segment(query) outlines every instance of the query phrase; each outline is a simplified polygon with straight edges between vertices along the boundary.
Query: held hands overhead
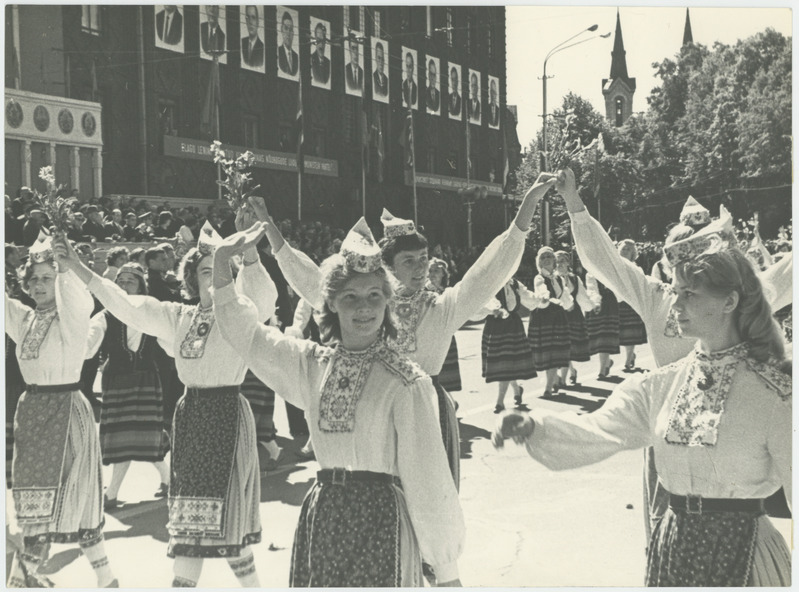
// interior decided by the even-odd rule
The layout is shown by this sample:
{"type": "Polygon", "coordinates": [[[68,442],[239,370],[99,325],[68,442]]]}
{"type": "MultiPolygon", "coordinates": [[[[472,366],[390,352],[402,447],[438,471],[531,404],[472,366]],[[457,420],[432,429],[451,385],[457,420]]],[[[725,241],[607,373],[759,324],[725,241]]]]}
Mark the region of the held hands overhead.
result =
{"type": "Polygon", "coordinates": [[[515,410],[503,413],[498,419],[492,437],[492,442],[495,448],[499,449],[504,447],[504,440],[511,437],[518,444],[523,444],[533,432],[534,424],[532,420],[527,414],[515,410]]]}

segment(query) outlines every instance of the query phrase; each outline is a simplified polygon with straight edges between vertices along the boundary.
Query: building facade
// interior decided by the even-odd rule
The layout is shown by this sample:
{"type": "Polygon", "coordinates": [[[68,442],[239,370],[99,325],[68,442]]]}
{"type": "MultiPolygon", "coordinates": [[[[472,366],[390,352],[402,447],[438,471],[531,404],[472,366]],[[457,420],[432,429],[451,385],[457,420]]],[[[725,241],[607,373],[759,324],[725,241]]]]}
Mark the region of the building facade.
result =
{"type": "Polygon", "coordinates": [[[98,6],[7,6],[6,65],[6,193],[32,180],[24,175],[42,163],[55,164],[58,181],[79,189],[82,197],[123,194],[215,200],[218,196],[217,171],[207,147],[217,138],[234,154],[248,148],[257,155],[253,176],[277,218],[324,220],[343,227],[353,223],[364,210],[369,221],[376,222],[384,206],[401,217],[414,217],[414,168],[418,222],[436,243],[465,244],[468,202],[481,195],[472,207],[474,243],[484,243],[502,228],[506,117],[505,19],[503,7],[389,6],[98,6]],[[10,128],[8,103],[15,100],[31,122],[34,118],[14,92],[34,93],[57,105],[48,111],[72,110],[76,128],[85,111],[96,115],[93,150],[82,143],[61,144],[62,138],[48,138],[46,151],[31,137],[31,161],[10,128]],[[298,192],[298,156],[305,166],[298,192]],[[412,110],[412,140],[409,133],[408,100],[412,110]],[[84,164],[93,172],[91,185],[84,164]]]}

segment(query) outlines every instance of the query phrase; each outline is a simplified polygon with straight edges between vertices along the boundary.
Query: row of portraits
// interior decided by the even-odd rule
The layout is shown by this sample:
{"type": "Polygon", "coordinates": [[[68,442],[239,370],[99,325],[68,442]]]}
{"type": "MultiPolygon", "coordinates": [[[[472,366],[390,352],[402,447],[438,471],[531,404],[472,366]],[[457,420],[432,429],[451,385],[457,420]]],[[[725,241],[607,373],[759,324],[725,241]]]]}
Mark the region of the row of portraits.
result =
{"type": "MultiPolygon", "coordinates": [[[[462,120],[465,115],[471,123],[481,125],[484,114],[491,129],[500,129],[499,79],[488,74],[488,106],[481,104],[482,80],[480,71],[468,68],[468,81],[463,79],[461,65],[450,62],[442,73],[440,58],[427,55],[424,67],[424,93],[416,79],[418,56],[417,50],[402,46],[402,105],[417,110],[421,109],[432,115],[448,114],[449,119],[462,120]],[[467,84],[465,93],[462,84],[467,84]]],[[[241,5],[240,42],[234,45],[226,39],[226,14],[224,6],[202,5],[200,9],[200,57],[210,60],[216,55],[220,63],[227,64],[228,54],[240,52],[241,68],[265,73],[264,6],[241,5]]],[[[370,71],[373,100],[388,104],[390,93],[388,54],[388,41],[375,37],[366,37],[358,31],[351,31],[345,40],[345,64],[344,68],[345,92],[353,96],[364,97],[365,58],[361,44],[370,43],[372,62],[370,71]]],[[[275,18],[277,30],[275,58],[278,78],[298,81],[300,75],[298,21],[298,11],[282,6],[275,6],[275,18]]],[[[311,82],[314,87],[330,90],[332,77],[329,49],[331,22],[311,16],[310,20],[311,82]]],[[[155,46],[184,54],[183,6],[155,5],[155,46]]]]}

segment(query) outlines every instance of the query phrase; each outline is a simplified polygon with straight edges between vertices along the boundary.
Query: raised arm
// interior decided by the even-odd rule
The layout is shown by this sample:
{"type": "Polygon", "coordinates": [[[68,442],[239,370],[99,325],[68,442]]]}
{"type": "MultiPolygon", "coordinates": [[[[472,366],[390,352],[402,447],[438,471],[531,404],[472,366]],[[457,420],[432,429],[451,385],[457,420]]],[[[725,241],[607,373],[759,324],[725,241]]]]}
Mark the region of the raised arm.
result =
{"type": "MultiPolygon", "coordinates": [[[[85,336],[88,328],[88,322],[94,307],[94,301],[86,287],[72,271],[68,269],[61,271],[65,266],[59,261],[59,272],[57,277],[55,294],[57,307],[59,312],[59,318],[66,340],[80,335],[85,336]]],[[[81,348],[86,343],[80,343],[81,348]]]]}
{"type": "Polygon", "coordinates": [[[15,343],[19,343],[23,335],[25,317],[32,311],[31,307],[14,298],[12,298],[6,293],[4,298],[5,304],[5,331],[15,343]]]}
{"type": "Polygon", "coordinates": [[[651,318],[651,312],[662,298],[661,282],[647,276],[638,266],[622,257],[611,239],[599,223],[589,215],[577,192],[574,174],[570,169],[564,169],[559,175],[556,189],[564,198],[571,220],[571,229],[578,252],[584,268],[615,293],[618,298],[625,301],[644,319],[651,318]]]}
{"type": "Polygon", "coordinates": [[[258,321],[263,322],[275,315],[277,295],[277,289],[273,281],[262,264],[256,250],[254,260],[249,260],[245,254],[242,267],[236,279],[236,285],[238,290],[252,300],[258,310],[258,321]]]}
{"type": "Polygon", "coordinates": [[[526,233],[529,229],[532,217],[540,200],[554,183],[556,179],[553,175],[542,173],[525,195],[514,221],[507,230],[492,241],[458,284],[445,291],[442,297],[454,309],[447,330],[454,332],[473,315],[509,281],[518,268],[524,251],[526,233]]]}

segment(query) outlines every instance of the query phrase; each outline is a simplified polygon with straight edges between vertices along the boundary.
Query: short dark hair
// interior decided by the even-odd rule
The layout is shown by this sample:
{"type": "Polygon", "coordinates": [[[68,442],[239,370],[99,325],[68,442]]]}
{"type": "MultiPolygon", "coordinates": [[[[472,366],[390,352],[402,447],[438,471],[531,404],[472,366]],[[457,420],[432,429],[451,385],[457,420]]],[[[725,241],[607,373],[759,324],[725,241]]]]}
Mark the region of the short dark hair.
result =
{"type": "Polygon", "coordinates": [[[207,255],[203,253],[193,246],[186,254],[181,261],[179,266],[178,277],[182,284],[183,295],[190,300],[199,296],[199,286],[197,276],[197,269],[200,263],[207,255]]]}
{"type": "Polygon", "coordinates": [[[289,12],[288,11],[284,11],[284,12],[281,19],[281,23],[283,23],[287,19],[291,21],[293,26],[293,18],[289,12]]]}
{"type": "Polygon", "coordinates": [[[166,252],[162,248],[156,247],[148,249],[145,253],[145,263],[148,269],[149,269],[151,262],[158,257],[162,255],[166,257],[166,252]]]}
{"type": "Polygon", "coordinates": [[[117,247],[109,250],[106,257],[106,262],[107,266],[111,266],[118,267],[116,261],[121,257],[125,255],[129,255],[129,250],[125,247],[117,247]]]}
{"type": "Polygon", "coordinates": [[[391,238],[385,238],[380,241],[382,262],[389,267],[393,267],[395,257],[399,252],[406,251],[414,251],[428,248],[428,242],[426,238],[417,231],[412,234],[391,238]]]}

